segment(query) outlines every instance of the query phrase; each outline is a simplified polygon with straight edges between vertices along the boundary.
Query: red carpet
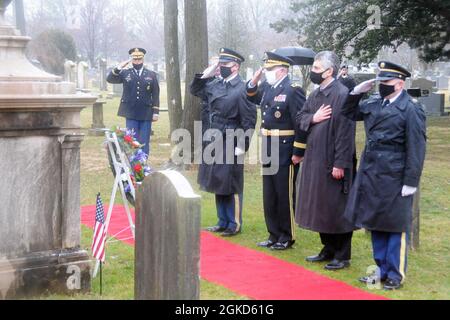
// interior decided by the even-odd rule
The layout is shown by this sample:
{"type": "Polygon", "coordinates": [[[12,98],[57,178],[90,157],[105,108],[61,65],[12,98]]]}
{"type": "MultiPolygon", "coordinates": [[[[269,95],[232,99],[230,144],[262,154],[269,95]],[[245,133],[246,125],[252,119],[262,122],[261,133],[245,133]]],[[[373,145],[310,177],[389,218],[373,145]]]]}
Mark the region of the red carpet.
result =
{"type": "MultiPolygon", "coordinates": [[[[340,281],[334,280],[306,269],[302,267],[251,249],[231,243],[206,232],[201,233],[201,277],[206,280],[223,286],[241,295],[258,300],[381,300],[387,298],[366,292],[340,281]]],[[[128,222],[125,211],[122,206],[115,206],[113,213],[108,234],[113,236],[128,226],[128,222]]],[[[87,206],[82,208],[82,223],[87,226],[93,228],[94,220],[95,206],[87,206]]],[[[131,232],[127,230],[116,238],[122,239],[131,237],[131,232]]],[[[123,241],[133,246],[133,239],[123,241]]]]}

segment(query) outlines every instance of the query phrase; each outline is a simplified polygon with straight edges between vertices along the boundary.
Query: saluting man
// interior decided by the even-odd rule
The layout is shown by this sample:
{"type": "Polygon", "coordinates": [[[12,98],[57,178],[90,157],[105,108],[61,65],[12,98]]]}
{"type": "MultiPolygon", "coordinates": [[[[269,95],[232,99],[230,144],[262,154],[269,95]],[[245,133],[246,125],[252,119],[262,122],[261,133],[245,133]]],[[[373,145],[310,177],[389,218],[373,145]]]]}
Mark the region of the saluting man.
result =
{"type": "Polygon", "coordinates": [[[407,264],[407,247],[412,219],[413,195],[416,193],[423,168],[426,145],[426,118],[423,110],[418,103],[411,98],[405,90],[405,79],[412,75],[402,66],[382,60],[379,64],[380,71],[378,77],[358,85],[350,94],[342,111],[343,115],[355,121],[364,121],[367,139],[365,149],[362,155],[361,164],[351,191],[345,215],[356,227],[371,231],[374,259],[379,269],[377,273],[360,279],[361,282],[373,284],[380,281],[384,282],[384,289],[391,290],[400,288],[405,279],[407,264]],[[372,97],[360,103],[364,94],[373,88],[375,81],[381,81],[379,88],[379,96],[372,97]]]}
{"type": "Polygon", "coordinates": [[[264,140],[263,145],[263,157],[268,156],[272,161],[276,157],[275,162],[262,164],[266,167],[272,167],[273,171],[263,171],[263,195],[264,215],[269,236],[268,240],[258,243],[258,246],[279,250],[289,249],[295,242],[294,206],[295,192],[295,183],[300,163],[304,155],[306,144],[306,132],[296,128],[295,116],[301,109],[306,99],[304,92],[300,87],[292,84],[288,75],[290,66],[294,64],[291,59],[271,52],[266,52],[265,64],[262,69],[256,72],[252,80],[247,83],[247,95],[249,100],[261,106],[262,121],[261,132],[264,140]],[[278,140],[274,146],[278,146],[278,150],[272,150],[272,139],[278,140]],[[264,71],[266,81],[259,84],[264,71]]]}
{"type": "Polygon", "coordinates": [[[126,128],[133,129],[136,133],[136,139],[142,144],[144,144],[144,152],[149,156],[150,148],[150,136],[152,128],[152,123],[159,120],[160,90],[158,80],[156,73],[144,67],[144,57],[147,51],[142,48],[134,48],[129,51],[131,59],[122,63],[111,71],[107,78],[107,82],[115,84],[123,84],[123,93],[118,113],[118,116],[126,117],[126,128]]]}
{"type": "Polygon", "coordinates": [[[216,145],[221,138],[223,142],[221,150],[217,150],[209,156],[213,157],[202,164],[202,173],[199,177],[199,182],[201,189],[215,194],[218,219],[217,225],[207,228],[208,231],[219,233],[226,238],[239,234],[242,229],[242,212],[244,172],[243,157],[249,147],[252,134],[256,124],[256,106],[247,100],[246,95],[245,84],[239,75],[240,66],[244,59],[240,54],[233,50],[224,47],[220,51],[219,62],[209,67],[201,74],[196,75],[190,87],[190,93],[204,100],[203,116],[208,118],[209,132],[213,134],[208,145],[216,145]],[[246,137],[239,139],[239,134],[234,134],[240,130],[249,133],[246,137]],[[215,75],[219,67],[220,73],[220,78],[215,75]]]}

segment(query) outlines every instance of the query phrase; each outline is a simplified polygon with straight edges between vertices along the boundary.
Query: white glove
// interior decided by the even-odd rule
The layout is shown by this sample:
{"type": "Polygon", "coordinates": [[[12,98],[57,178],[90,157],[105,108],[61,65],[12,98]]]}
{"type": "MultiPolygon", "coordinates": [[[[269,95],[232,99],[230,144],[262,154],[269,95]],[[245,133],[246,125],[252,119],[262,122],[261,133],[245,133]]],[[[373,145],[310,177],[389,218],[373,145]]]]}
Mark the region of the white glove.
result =
{"type": "Polygon", "coordinates": [[[203,71],[202,79],[210,78],[214,76],[218,67],[218,64],[214,64],[210,66],[203,71]]]}
{"type": "Polygon", "coordinates": [[[351,94],[355,94],[356,95],[366,93],[368,92],[374,87],[376,79],[372,79],[363,82],[354,88],[351,94]]]}
{"type": "Polygon", "coordinates": [[[414,195],[417,192],[417,188],[408,186],[404,185],[406,186],[403,186],[402,193],[402,197],[406,197],[414,195]]]}
{"type": "Polygon", "coordinates": [[[240,147],[235,147],[235,156],[241,156],[245,154],[245,151],[239,148],[240,147]]]}

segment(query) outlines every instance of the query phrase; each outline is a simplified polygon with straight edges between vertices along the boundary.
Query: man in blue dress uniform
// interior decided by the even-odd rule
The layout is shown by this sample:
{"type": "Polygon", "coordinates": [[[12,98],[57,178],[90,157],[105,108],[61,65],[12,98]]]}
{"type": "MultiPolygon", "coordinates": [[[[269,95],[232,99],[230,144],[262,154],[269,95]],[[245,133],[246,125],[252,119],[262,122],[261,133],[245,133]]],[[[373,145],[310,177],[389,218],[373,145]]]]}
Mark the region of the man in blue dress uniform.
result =
{"type": "Polygon", "coordinates": [[[291,84],[288,74],[293,61],[286,57],[270,52],[266,52],[265,64],[262,69],[255,73],[253,79],[247,83],[247,95],[249,100],[261,106],[261,112],[262,118],[261,131],[263,138],[263,156],[271,157],[271,163],[264,164],[265,167],[272,167],[273,171],[263,171],[263,195],[264,215],[269,236],[268,240],[258,243],[258,246],[278,250],[284,250],[290,248],[295,242],[294,204],[295,194],[295,183],[300,163],[305,153],[307,133],[296,126],[296,115],[301,109],[306,99],[305,94],[301,87],[291,84]],[[277,139],[278,150],[272,150],[272,144],[273,139],[277,139]],[[264,70],[266,80],[259,84],[264,70]]]}
{"type": "Polygon", "coordinates": [[[126,128],[133,129],[136,133],[136,139],[142,144],[144,144],[144,152],[149,156],[150,148],[150,136],[152,128],[152,122],[158,121],[159,117],[159,102],[160,89],[156,72],[151,71],[144,67],[144,57],[147,50],[140,48],[134,48],[129,51],[131,59],[121,64],[112,70],[107,77],[107,82],[115,84],[123,84],[123,94],[117,116],[126,117],[126,128]],[[126,67],[131,63],[131,67],[126,67]]]}
{"type": "Polygon", "coordinates": [[[220,51],[219,63],[209,67],[201,74],[196,75],[190,87],[190,93],[200,98],[204,101],[203,116],[208,118],[209,132],[213,135],[205,147],[213,146],[222,140],[222,150],[215,149],[210,155],[212,158],[202,164],[202,173],[199,177],[199,183],[202,190],[215,194],[218,219],[218,224],[206,230],[219,233],[225,237],[233,236],[241,232],[242,224],[242,209],[244,172],[243,157],[249,147],[252,134],[255,127],[257,114],[255,105],[247,100],[246,95],[245,84],[239,75],[240,66],[244,59],[238,52],[223,47],[220,51]],[[238,131],[250,133],[241,140],[238,131]],[[217,68],[220,68],[220,78],[216,76],[217,68]]]}
{"type": "Polygon", "coordinates": [[[367,139],[365,149],[362,155],[361,164],[348,200],[345,217],[358,228],[364,228],[371,231],[374,257],[379,272],[360,279],[361,282],[373,284],[380,281],[384,282],[384,289],[391,290],[400,288],[405,279],[407,264],[407,247],[412,219],[413,196],[417,190],[424,163],[426,144],[426,120],[424,112],[419,104],[411,98],[405,90],[405,79],[412,75],[402,66],[382,60],[379,64],[380,72],[376,79],[367,81],[357,86],[350,94],[342,111],[343,115],[355,121],[364,121],[367,139]],[[379,88],[379,95],[360,102],[364,94],[372,89],[375,81],[381,81],[379,88]]]}

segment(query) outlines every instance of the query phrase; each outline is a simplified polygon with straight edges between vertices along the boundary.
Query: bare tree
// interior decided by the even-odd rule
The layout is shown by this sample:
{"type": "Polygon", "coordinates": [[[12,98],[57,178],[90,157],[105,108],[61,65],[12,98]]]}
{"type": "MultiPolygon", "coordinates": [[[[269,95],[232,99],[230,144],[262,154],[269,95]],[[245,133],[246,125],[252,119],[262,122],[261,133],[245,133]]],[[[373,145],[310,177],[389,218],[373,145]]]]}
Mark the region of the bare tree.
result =
{"type": "MultiPolygon", "coordinates": [[[[182,126],[191,133],[191,137],[194,137],[194,122],[200,120],[200,109],[201,101],[189,93],[189,83],[193,78],[196,73],[201,72],[208,64],[208,42],[207,11],[206,0],[185,0],[185,19],[186,41],[186,75],[185,98],[182,126]]],[[[194,139],[192,139],[192,144],[194,147],[194,139]]]]}
{"type": "Polygon", "coordinates": [[[104,0],[86,0],[85,4],[81,10],[81,19],[83,28],[81,29],[80,34],[84,40],[82,43],[88,59],[92,66],[96,64],[97,56],[100,50],[99,45],[103,37],[102,33],[104,25],[103,26],[105,12],[110,1],[104,0]]]}
{"type": "Polygon", "coordinates": [[[170,133],[181,126],[182,115],[183,111],[182,108],[182,102],[180,76],[179,49],[178,36],[178,0],[164,0],[164,17],[165,51],[166,74],[167,88],[167,96],[170,124],[170,133]]]}

